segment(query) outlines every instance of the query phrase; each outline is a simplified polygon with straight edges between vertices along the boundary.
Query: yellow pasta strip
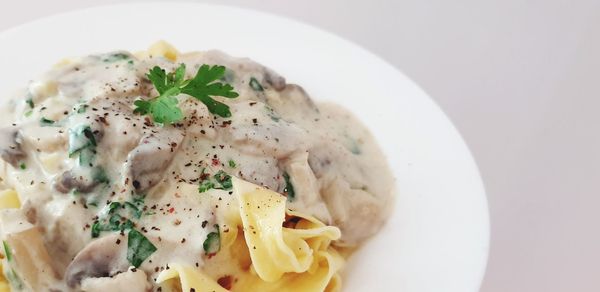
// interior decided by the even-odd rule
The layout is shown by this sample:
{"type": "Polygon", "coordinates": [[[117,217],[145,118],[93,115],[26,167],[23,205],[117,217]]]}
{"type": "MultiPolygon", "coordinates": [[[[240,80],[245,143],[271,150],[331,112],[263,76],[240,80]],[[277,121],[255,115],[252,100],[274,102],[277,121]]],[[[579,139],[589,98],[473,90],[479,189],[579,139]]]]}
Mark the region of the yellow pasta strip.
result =
{"type": "Polygon", "coordinates": [[[263,280],[268,282],[280,279],[283,274],[291,272],[300,273],[307,271],[313,262],[313,252],[326,246],[332,240],[338,239],[341,235],[338,228],[325,225],[314,218],[306,216],[304,220],[306,229],[281,228],[285,218],[286,198],[278,193],[257,186],[248,182],[234,178],[234,191],[238,197],[240,208],[240,215],[242,219],[244,230],[244,234],[257,275],[263,280]]]}
{"type": "MultiPolygon", "coordinates": [[[[12,189],[0,191],[0,209],[20,208],[20,201],[17,192],[12,189]]],[[[10,286],[7,280],[1,272],[0,275],[0,292],[11,292],[10,286]]],[[[3,265],[4,259],[0,265],[0,271],[4,270],[3,269],[3,265]]]]}
{"type": "Polygon", "coordinates": [[[175,264],[170,264],[168,270],[161,272],[157,278],[156,282],[160,284],[169,280],[179,278],[181,285],[181,291],[191,291],[202,292],[226,292],[227,290],[223,289],[219,284],[202,273],[197,269],[192,267],[175,264]]]}
{"type": "Polygon", "coordinates": [[[298,274],[294,273],[287,273],[280,279],[274,282],[266,282],[257,277],[248,274],[240,277],[236,285],[240,289],[233,289],[237,291],[292,292],[299,291],[326,291],[328,292],[339,291],[341,287],[337,273],[342,266],[344,262],[343,258],[336,252],[332,248],[331,250],[318,252],[314,255],[318,268],[312,273],[307,272],[298,274]]]}
{"type": "Polygon", "coordinates": [[[325,225],[316,218],[297,212],[286,210],[286,198],[277,193],[236,178],[232,178],[233,188],[238,206],[238,211],[224,210],[220,214],[229,228],[227,233],[221,232],[221,252],[204,264],[204,272],[194,267],[186,267],[176,264],[170,264],[170,269],[162,272],[159,276],[157,282],[162,283],[176,279],[171,288],[162,290],[188,291],[193,288],[197,291],[226,291],[217,282],[218,277],[232,276],[231,291],[291,292],[298,291],[304,292],[339,291],[342,284],[338,274],[344,263],[344,258],[331,246],[331,242],[342,236],[338,228],[325,225]],[[286,216],[294,222],[283,227],[286,216]],[[243,261],[249,257],[251,262],[243,261]]]}
{"type": "Polygon", "coordinates": [[[0,209],[19,208],[20,208],[20,203],[17,192],[14,190],[10,189],[8,190],[0,191],[0,209]]]}
{"type": "Polygon", "coordinates": [[[177,49],[170,44],[166,42],[161,40],[150,46],[149,50],[148,48],[148,53],[153,56],[162,56],[171,61],[176,61],[179,54],[180,54],[177,49]]]}

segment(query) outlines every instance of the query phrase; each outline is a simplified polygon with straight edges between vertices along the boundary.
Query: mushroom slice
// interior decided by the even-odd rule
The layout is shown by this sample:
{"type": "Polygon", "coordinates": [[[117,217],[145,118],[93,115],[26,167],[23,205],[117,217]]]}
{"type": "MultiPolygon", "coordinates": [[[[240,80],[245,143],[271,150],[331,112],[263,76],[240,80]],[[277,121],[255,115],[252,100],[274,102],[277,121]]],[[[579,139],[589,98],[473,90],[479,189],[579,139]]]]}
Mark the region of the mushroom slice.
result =
{"type": "Polygon", "coordinates": [[[355,246],[359,244],[376,233],[380,229],[384,222],[386,212],[381,200],[380,202],[375,196],[370,193],[360,189],[353,189],[348,182],[338,177],[336,177],[327,185],[322,190],[322,196],[331,214],[334,225],[340,228],[342,236],[336,244],[340,246],[355,246]]]}
{"type": "Polygon", "coordinates": [[[37,227],[28,222],[25,215],[21,209],[7,209],[0,212],[0,218],[3,235],[5,242],[5,248],[9,250],[10,254],[8,261],[10,266],[15,272],[32,291],[43,291],[48,289],[57,285],[58,281],[58,277],[52,265],[51,259],[44,244],[42,233],[37,227]]]}
{"type": "Polygon", "coordinates": [[[289,204],[290,208],[296,210],[308,210],[310,214],[322,221],[330,224],[331,220],[331,217],[327,208],[321,197],[319,190],[319,183],[308,163],[308,152],[305,151],[293,153],[285,163],[285,170],[289,176],[295,192],[295,196],[289,204]]]}
{"type": "Polygon", "coordinates": [[[104,292],[108,291],[115,292],[145,292],[150,290],[150,284],[148,283],[146,273],[139,269],[131,269],[113,277],[89,278],[84,279],[81,284],[81,290],[88,292],[104,292]]]}
{"type": "Polygon", "coordinates": [[[305,149],[308,145],[307,136],[308,132],[304,129],[277,117],[270,116],[271,111],[263,103],[251,101],[252,102],[241,102],[231,105],[232,112],[236,118],[232,120],[230,127],[220,128],[217,130],[227,139],[233,142],[233,147],[247,154],[259,156],[264,156],[266,155],[281,159],[285,158],[298,149],[305,149]],[[258,113],[256,109],[261,109],[258,113]]]}
{"type": "Polygon", "coordinates": [[[149,134],[143,137],[139,145],[130,152],[128,156],[129,166],[129,173],[131,177],[134,188],[139,192],[146,191],[158,183],[162,178],[164,172],[168,167],[173,159],[184,137],[183,131],[175,128],[163,128],[154,133],[149,134]]]}
{"type": "Polygon", "coordinates": [[[72,190],[76,190],[81,193],[88,193],[92,191],[99,184],[100,180],[96,180],[90,175],[74,175],[72,170],[64,172],[61,176],[58,176],[54,184],[54,188],[58,191],[62,193],[68,193],[72,190]]]}
{"type": "Polygon", "coordinates": [[[17,129],[7,128],[2,128],[0,131],[0,157],[5,161],[10,164],[15,168],[19,162],[19,161],[23,160],[26,156],[25,152],[22,150],[21,145],[19,133],[17,129]]]}
{"type": "Polygon", "coordinates": [[[266,82],[270,85],[277,91],[281,91],[285,89],[286,87],[286,79],[274,71],[268,68],[265,68],[265,70],[264,77],[266,82]]]}
{"type": "Polygon", "coordinates": [[[124,237],[118,233],[113,234],[97,239],[93,241],[80,251],[67,268],[64,277],[65,281],[69,287],[74,288],[80,285],[83,280],[89,278],[95,278],[108,277],[126,271],[129,266],[126,256],[127,249],[125,244],[120,242],[125,242],[124,237]]]}

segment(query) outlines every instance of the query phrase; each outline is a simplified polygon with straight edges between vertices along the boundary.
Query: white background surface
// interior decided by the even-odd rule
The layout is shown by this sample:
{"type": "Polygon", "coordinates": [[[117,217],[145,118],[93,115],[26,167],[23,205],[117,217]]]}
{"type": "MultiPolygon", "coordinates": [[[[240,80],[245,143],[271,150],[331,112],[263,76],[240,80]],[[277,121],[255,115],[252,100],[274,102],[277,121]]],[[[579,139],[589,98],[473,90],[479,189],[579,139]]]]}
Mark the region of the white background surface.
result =
{"type": "MultiPolygon", "coordinates": [[[[488,271],[481,290],[485,292],[516,291],[600,291],[600,154],[600,36],[600,1],[382,1],[315,0],[293,1],[262,0],[242,1],[208,1],[208,2],[237,5],[286,15],[332,31],[358,43],[385,58],[415,80],[436,100],[455,123],[470,147],[480,167],[489,195],[492,226],[492,243],[488,271]]],[[[117,1],[62,0],[48,1],[20,0],[3,3],[0,13],[0,30],[43,16],[73,9],[117,1]]],[[[177,16],[177,11],[165,11],[165,19],[177,16]]]]}

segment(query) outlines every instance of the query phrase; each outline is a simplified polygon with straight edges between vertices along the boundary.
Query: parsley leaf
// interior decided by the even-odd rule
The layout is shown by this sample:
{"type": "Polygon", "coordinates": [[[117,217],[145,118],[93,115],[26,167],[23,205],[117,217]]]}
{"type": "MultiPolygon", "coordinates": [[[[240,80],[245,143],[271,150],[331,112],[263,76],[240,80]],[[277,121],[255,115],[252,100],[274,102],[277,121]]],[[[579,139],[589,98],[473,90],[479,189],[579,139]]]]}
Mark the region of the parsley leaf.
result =
{"type": "Polygon", "coordinates": [[[236,166],[236,164],[234,160],[230,159],[228,162],[229,167],[231,168],[235,168],[236,166]]]}
{"type": "Polygon", "coordinates": [[[48,119],[44,117],[43,116],[40,120],[40,124],[42,127],[49,126],[53,126],[56,122],[56,121],[48,119]]]}
{"type": "Polygon", "coordinates": [[[217,65],[211,66],[205,64],[200,67],[195,77],[191,80],[187,81],[185,87],[182,88],[182,92],[198,99],[206,105],[211,113],[224,117],[230,117],[231,113],[228,106],[211,98],[210,96],[220,96],[228,98],[235,98],[239,96],[234,90],[231,85],[218,82],[213,82],[225,76],[226,67],[217,65]]]}
{"type": "Polygon", "coordinates": [[[219,227],[220,226],[215,224],[214,226],[216,230],[217,231],[211,232],[207,235],[207,237],[203,243],[203,248],[205,252],[205,254],[209,255],[212,254],[216,254],[219,250],[220,252],[221,244],[219,228],[219,227]]]}
{"type": "Polygon", "coordinates": [[[5,255],[8,261],[10,262],[12,259],[12,254],[11,249],[9,245],[6,241],[2,241],[5,255]]]}
{"type": "Polygon", "coordinates": [[[209,180],[205,180],[200,184],[198,189],[199,193],[202,193],[207,191],[211,189],[215,186],[213,182],[209,180]]]}
{"type": "Polygon", "coordinates": [[[134,267],[138,268],[150,255],[154,253],[157,249],[145,236],[135,229],[129,230],[128,239],[127,259],[134,267]]]}
{"type": "Polygon", "coordinates": [[[210,112],[222,117],[230,117],[231,113],[228,106],[215,100],[210,96],[220,96],[228,98],[234,98],[238,96],[231,85],[222,83],[217,81],[225,75],[226,67],[216,65],[212,66],[206,65],[202,65],[193,79],[184,80],[186,64],[181,64],[174,72],[168,73],[163,69],[157,66],[153,67],[146,76],[152,83],[160,95],[149,100],[137,100],[133,103],[136,107],[134,112],[142,114],[151,114],[155,122],[166,124],[171,124],[179,121],[183,119],[183,114],[178,105],[178,99],[175,97],[180,94],[186,94],[196,98],[206,105],[210,112]]]}
{"type": "Polygon", "coordinates": [[[253,90],[258,91],[264,91],[264,89],[260,83],[256,78],[252,77],[251,78],[249,84],[249,85],[253,90]]]}
{"type": "Polygon", "coordinates": [[[138,107],[133,111],[141,114],[151,114],[155,122],[165,124],[171,124],[179,121],[183,119],[183,114],[181,110],[178,106],[178,100],[174,96],[166,95],[162,95],[150,101],[139,100],[135,100],[134,105],[138,107]]]}
{"type": "Polygon", "coordinates": [[[28,99],[27,97],[26,102],[30,109],[32,109],[36,106],[35,105],[31,97],[29,98],[28,99]]]}
{"type": "Polygon", "coordinates": [[[221,170],[218,172],[213,176],[215,180],[221,184],[221,186],[220,188],[224,190],[229,190],[233,187],[232,186],[231,176],[224,171],[222,170],[221,170]]]}
{"type": "Polygon", "coordinates": [[[294,200],[295,196],[295,191],[292,183],[291,182],[289,174],[287,172],[283,172],[283,177],[285,181],[285,187],[283,191],[283,192],[287,197],[290,202],[294,200]]]}

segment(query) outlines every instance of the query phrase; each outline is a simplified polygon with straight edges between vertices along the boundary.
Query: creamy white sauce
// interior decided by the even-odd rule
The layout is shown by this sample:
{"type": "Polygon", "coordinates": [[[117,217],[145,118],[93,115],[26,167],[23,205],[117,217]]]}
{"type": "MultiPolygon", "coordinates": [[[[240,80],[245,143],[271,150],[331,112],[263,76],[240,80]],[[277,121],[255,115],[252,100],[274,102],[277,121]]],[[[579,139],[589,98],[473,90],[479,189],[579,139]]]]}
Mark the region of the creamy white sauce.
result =
{"type": "MultiPolygon", "coordinates": [[[[383,155],[367,129],[345,110],[335,105],[314,103],[299,86],[286,84],[283,78],[270,70],[247,59],[233,58],[216,51],[183,55],[175,64],[161,58],[137,59],[125,52],[79,58],[48,72],[0,109],[0,122],[6,131],[16,131],[19,145],[25,155],[16,163],[0,162],[1,187],[17,190],[29,221],[40,227],[55,269],[61,278],[74,257],[93,241],[91,227],[96,222],[106,220],[110,202],[132,202],[134,198],[145,197],[139,207],[143,216],[135,219],[127,207],[119,211],[158,248],[139,268],[147,274],[149,284],[170,261],[202,266],[206,256],[202,244],[219,220],[214,214],[214,208],[227,208],[232,197],[229,191],[216,190],[215,200],[198,192],[203,170],[211,176],[220,170],[281,193],[287,188],[284,174],[288,174],[296,195],[290,200],[289,208],[313,215],[327,223],[340,227],[343,236],[338,245],[355,246],[376,232],[388,216],[393,190],[393,179],[383,155]],[[158,95],[145,75],[155,64],[170,72],[180,63],[186,63],[188,78],[193,76],[201,64],[218,64],[228,67],[226,79],[241,96],[234,99],[218,99],[231,107],[232,118],[221,118],[210,114],[205,106],[194,98],[182,94],[180,104],[186,118],[177,126],[154,125],[147,117],[133,113],[133,101],[158,95]],[[92,161],[81,163],[77,155],[69,155],[69,144],[76,145],[72,132],[88,126],[97,143],[92,161]],[[264,87],[262,91],[250,86],[250,78],[254,78],[264,87]],[[54,121],[50,126],[40,123],[42,118],[54,121]],[[73,181],[83,186],[72,189],[73,181]],[[92,178],[103,175],[107,181],[92,178]],[[33,102],[33,108],[27,103],[28,98],[33,102]]],[[[104,231],[99,234],[102,239],[119,231],[104,231]]],[[[85,285],[92,285],[103,280],[87,279],[85,285]]],[[[125,249],[126,233],[122,233],[120,245],[125,249]]],[[[122,279],[138,277],[129,274],[122,279]]]]}

